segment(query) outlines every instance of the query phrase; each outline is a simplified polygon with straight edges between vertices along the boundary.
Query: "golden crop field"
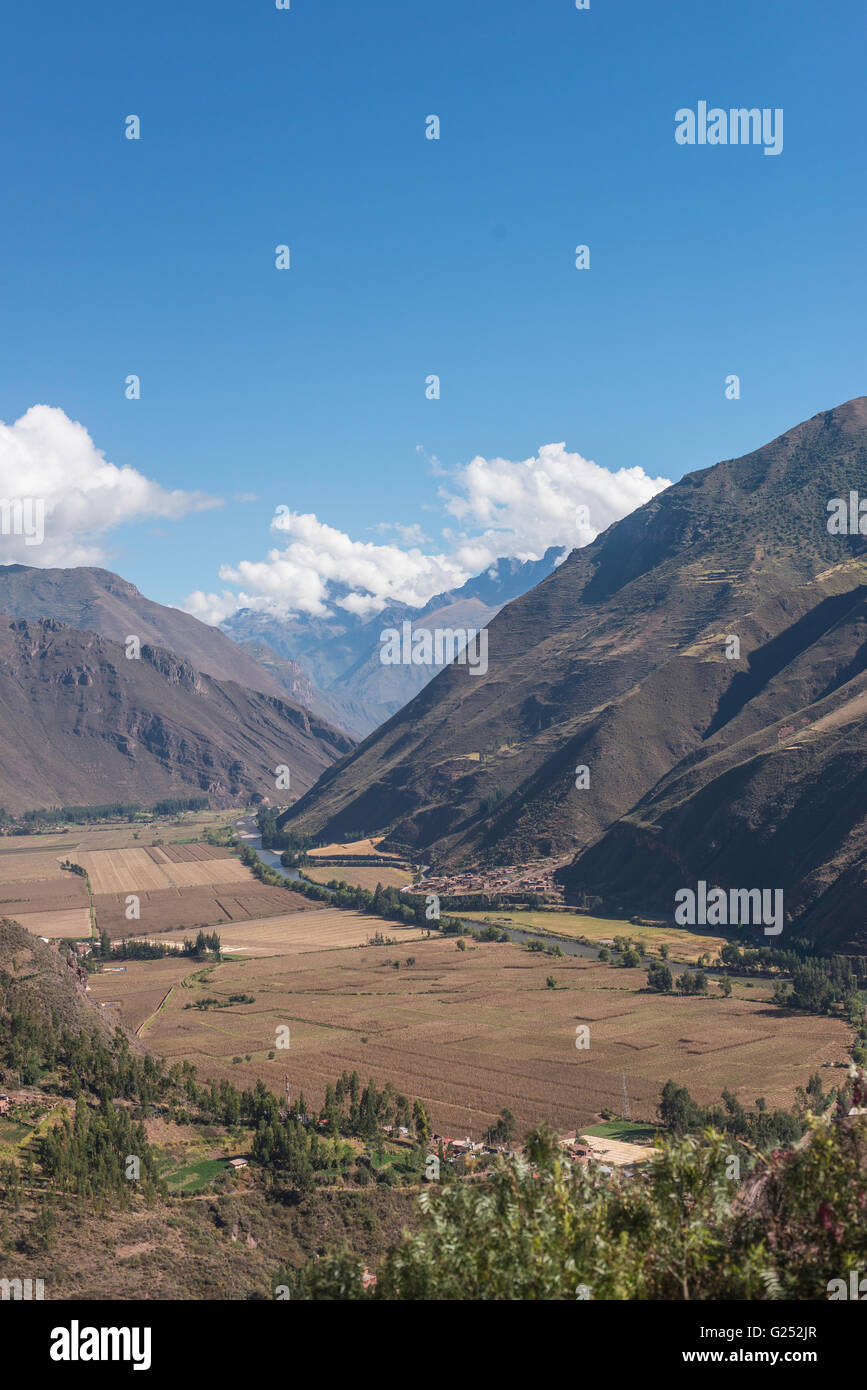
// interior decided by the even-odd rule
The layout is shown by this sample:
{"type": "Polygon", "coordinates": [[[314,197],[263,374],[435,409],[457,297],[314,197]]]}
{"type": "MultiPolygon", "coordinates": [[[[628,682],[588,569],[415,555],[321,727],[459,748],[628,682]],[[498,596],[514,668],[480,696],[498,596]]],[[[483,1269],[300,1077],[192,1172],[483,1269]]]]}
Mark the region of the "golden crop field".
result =
{"type": "MultiPolygon", "coordinates": [[[[403,942],[411,943],[424,938],[424,931],[414,927],[406,927],[373,916],[326,907],[306,907],[301,910],[281,915],[217,925],[222,951],[247,956],[296,955],[314,951],[342,950],[348,947],[363,946],[377,931],[403,942]]],[[[165,944],[181,944],[190,933],[182,930],[161,931],[153,940],[165,944]]],[[[144,933],[138,932],[137,939],[147,939],[144,933]]]]}
{"type": "Polygon", "coordinates": [[[84,852],[76,855],[76,862],[86,869],[94,894],[117,893],[132,893],[182,887],[192,887],[233,882],[253,882],[253,875],[238,859],[229,857],[175,862],[166,857],[159,861],[152,856],[158,851],[144,848],[128,848],[84,852]]]}
{"type": "Polygon", "coordinates": [[[310,858],[325,856],[333,857],[368,856],[379,853],[378,846],[383,837],[367,838],[345,844],[334,843],[307,851],[310,858]]]}
{"type": "Polygon", "coordinates": [[[10,851],[0,842],[0,884],[5,885],[31,880],[63,880],[66,876],[66,872],[60,868],[60,860],[67,856],[43,851],[10,851]]]}
{"type": "Polygon", "coordinates": [[[36,935],[52,939],[65,938],[90,939],[92,934],[89,907],[85,907],[21,914],[17,914],[14,918],[22,927],[36,935]]]}
{"type": "Polygon", "coordinates": [[[172,1061],[190,1057],[205,1078],[225,1076],[246,1087],[260,1076],[277,1092],[285,1075],[319,1107],[326,1083],[347,1068],[426,1100],[437,1130],[479,1137],[503,1107],[511,1108],[521,1128],[546,1119],[565,1129],[591,1125],[605,1106],[620,1112],[624,1074],[634,1119],[653,1121],[662,1084],[673,1077],[703,1103],[715,1101],[726,1086],[749,1106],[762,1095],[770,1106],[791,1104],[794,1091],[825,1061],[844,1061],[850,1031],[840,1019],[788,1015],[769,1006],[770,985],[737,986],[731,998],[664,996],[642,992],[646,973],[574,958],[552,960],[506,944],[478,944],[459,951],[453,938],[432,937],[399,946],[307,951],[227,962],[210,971],[207,980],[173,992],[145,1029],[148,1047],[172,1061]],[[226,999],[233,993],[251,994],[256,1002],[203,1012],[182,1007],[200,995],[226,999]],[[275,1051],[276,1029],[290,1027],[291,1049],[275,1051]],[[577,1027],[589,1026],[589,1048],[576,1048],[577,1027]]]}
{"type": "Polygon", "coordinates": [[[391,886],[400,889],[412,883],[412,869],[400,869],[390,866],[360,865],[356,867],[346,865],[316,867],[309,866],[304,869],[305,876],[318,883],[327,883],[333,880],[344,881],[348,884],[374,891],[378,883],[385,887],[391,886]]]}

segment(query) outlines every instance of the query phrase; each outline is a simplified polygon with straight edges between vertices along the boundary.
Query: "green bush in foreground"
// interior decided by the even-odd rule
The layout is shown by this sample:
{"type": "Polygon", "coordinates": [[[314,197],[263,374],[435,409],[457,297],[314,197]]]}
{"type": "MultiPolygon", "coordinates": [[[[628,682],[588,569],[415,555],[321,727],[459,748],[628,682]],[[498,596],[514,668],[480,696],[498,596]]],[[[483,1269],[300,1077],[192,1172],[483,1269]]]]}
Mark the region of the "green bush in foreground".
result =
{"type": "Polygon", "coordinates": [[[646,1300],[827,1299],[830,1280],[847,1278],[850,1270],[867,1271],[867,1226],[864,1221],[867,1183],[867,1121],[856,1118],[832,1122],[813,1119],[808,1140],[801,1148],[777,1154],[757,1173],[738,1181],[730,1140],[716,1131],[671,1140],[631,1179],[571,1165],[551,1133],[542,1129],[528,1136],[528,1158],[504,1163],[483,1184],[456,1183],[422,1193],[423,1228],[389,1252],[377,1271],[377,1285],[367,1294],[362,1287],[362,1262],[347,1254],[307,1265],[289,1278],[292,1297],[301,1299],[484,1300],[642,1299],[646,1300]]]}

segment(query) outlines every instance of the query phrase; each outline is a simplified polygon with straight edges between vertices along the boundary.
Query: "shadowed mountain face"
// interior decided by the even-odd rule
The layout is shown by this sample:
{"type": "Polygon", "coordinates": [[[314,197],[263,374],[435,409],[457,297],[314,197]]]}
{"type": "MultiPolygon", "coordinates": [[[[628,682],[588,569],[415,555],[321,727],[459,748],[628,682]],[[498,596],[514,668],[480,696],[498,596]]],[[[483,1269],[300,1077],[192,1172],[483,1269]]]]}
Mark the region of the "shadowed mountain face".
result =
{"type": "Polygon", "coordinates": [[[140,659],[127,659],[125,648],[92,632],[80,632],[52,619],[14,621],[0,614],[0,805],[11,811],[65,804],[99,804],[121,800],[150,805],[165,796],[207,794],[219,805],[258,795],[276,800],[275,767],[286,764],[290,770],[290,795],[309,788],[320,772],[352,747],[351,740],[287,698],[274,698],[201,673],[170,651],[143,645],[140,659]]]}
{"type": "Polygon", "coordinates": [[[864,852],[864,764],[858,723],[864,673],[867,542],[862,534],[830,534],[828,502],[857,491],[867,499],[867,398],[813,417],[752,454],[687,476],[570,557],[538,586],[505,607],[488,627],[488,673],[453,664],[316,786],[288,815],[293,829],[319,835],[380,832],[442,866],[552,854],[575,860],[564,876],[570,889],[603,889],[607,900],[671,903],[672,884],[689,886],[691,878],[743,874],[734,828],[785,842],[768,885],[789,888],[787,907],[827,931],[820,906],[844,872],[858,878],[864,852]],[[712,868],[710,843],[725,844],[722,826],[729,827],[732,852],[712,868]],[[650,871],[665,842],[676,869],[650,871]],[[815,846],[808,866],[799,848],[810,835],[815,846]],[[576,788],[576,768],[588,768],[589,786],[576,788]],[[721,824],[704,834],[711,804],[721,824]],[[824,790],[822,802],[809,794],[811,776],[824,790]]]}

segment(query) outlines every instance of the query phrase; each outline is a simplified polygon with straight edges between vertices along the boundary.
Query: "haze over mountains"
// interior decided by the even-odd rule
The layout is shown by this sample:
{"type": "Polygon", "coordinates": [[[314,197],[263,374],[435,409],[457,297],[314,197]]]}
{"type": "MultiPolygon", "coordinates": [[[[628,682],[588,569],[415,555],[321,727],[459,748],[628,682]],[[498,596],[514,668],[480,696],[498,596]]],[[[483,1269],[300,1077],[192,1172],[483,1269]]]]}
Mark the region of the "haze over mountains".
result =
{"type": "Polygon", "coordinates": [[[416,628],[483,628],[507,602],[530,589],[561,563],[568,551],[552,545],[538,561],[505,558],[456,589],[435,596],[419,609],[394,601],[376,615],[362,617],[340,606],[350,593],[345,587],[333,586],[334,613],[323,617],[242,609],[222,624],[222,629],[259,662],[280,673],[273,654],[294,663],[288,679],[308,679],[309,691],[303,692],[299,683],[297,698],[358,737],[364,737],[398,711],[439,672],[434,665],[382,665],[380,633],[408,621],[416,628]]]}
{"type": "Polygon", "coordinates": [[[852,911],[865,878],[867,758],[863,733],[867,539],[828,533],[828,499],[867,494],[867,399],[862,397],[806,421],[749,455],[689,475],[616,524],[500,612],[489,625],[487,675],[449,667],[338,766],[330,769],[285,819],[291,829],[318,837],[377,832],[441,867],[554,855],[573,859],[564,876],[570,892],[601,891],[610,904],[671,907],[673,890],[698,878],[744,887],[772,884],[787,891],[787,915],[801,917],[807,929],[853,937],[852,911]],[[726,657],[728,636],[740,640],[739,659],[726,657]],[[589,769],[589,787],[574,786],[579,766],[589,769]]]}

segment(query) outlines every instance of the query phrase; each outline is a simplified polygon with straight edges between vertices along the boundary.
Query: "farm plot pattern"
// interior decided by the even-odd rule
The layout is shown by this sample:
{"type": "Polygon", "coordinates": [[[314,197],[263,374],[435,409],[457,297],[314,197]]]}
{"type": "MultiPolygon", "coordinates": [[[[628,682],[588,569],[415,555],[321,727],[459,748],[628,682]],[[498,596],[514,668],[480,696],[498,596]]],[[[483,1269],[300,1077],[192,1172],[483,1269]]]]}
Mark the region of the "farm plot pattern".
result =
{"type": "Polygon", "coordinates": [[[139,892],[182,887],[192,887],[232,882],[254,882],[251,872],[236,858],[221,857],[175,861],[164,854],[157,859],[158,846],[149,849],[141,848],[91,851],[77,854],[76,859],[87,871],[94,894],[139,892]]]}
{"type": "Polygon", "coordinates": [[[299,894],[260,883],[251,877],[249,881],[193,888],[173,889],[139,892],[139,925],[131,924],[126,915],[126,894],[94,894],[94,906],[98,928],[114,939],[143,931],[162,933],[177,929],[184,935],[203,926],[220,926],[226,923],[270,916],[285,916],[288,912],[311,909],[308,901],[299,894]]]}
{"type": "Polygon", "coordinates": [[[653,1122],[662,1085],[672,1076],[704,1104],[716,1100],[726,1086],[750,1107],[760,1095],[772,1106],[792,1103],[794,1093],[824,1061],[845,1061],[849,1031],[844,1022],[830,1018],[787,1016],[770,1005],[768,986],[724,998],[665,997],[645,992],[645,971],[609,967],[581,959],[541,960],[511,944],[479,944],[459,953],[453,940],[425,939],[411,945],[297,953],[290,961],[277,956],[224,963],[192,988],[218,998],[241,992],[254,996],[255,1003],[200,1013],[182,1008],[196,992],[175,990],[145,1030],[148,1047],[173,1061],[189,1056],[205,1078],[226,1076],[243,1088],[261,1077],[278,1092],[286,1074],[318,1109],[327,1082],[348,1068],[427,1102],[437,1131],[480,1136],[503,1107],[510,1108],[523,1129],[546,1119],[565,1129],[593,1124],[604,1107],[620,1110],[624,1073],[634,1118],[653,1122]],[[270,1058],[279,1025],[290,1027],[291,1048],[270,1058]],[[590,1048],[576,1049],[576,1026],[589,1026],[590,1048]],[[557,988],[546,987],[553,969],[557,988]]]}
{"type": "Polygon", "coordinates": [[[86,938],[91,936],[89,901],[85,884],[81,877],[62,870],[56,857],[39,853],[0,853],[0,918],[17,921],[21,926],[37,935],[52,938],[69,937],[86,938]],[[28,877],[21,877],[26,870],[28,877]]]}

